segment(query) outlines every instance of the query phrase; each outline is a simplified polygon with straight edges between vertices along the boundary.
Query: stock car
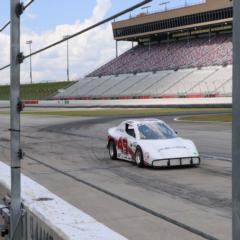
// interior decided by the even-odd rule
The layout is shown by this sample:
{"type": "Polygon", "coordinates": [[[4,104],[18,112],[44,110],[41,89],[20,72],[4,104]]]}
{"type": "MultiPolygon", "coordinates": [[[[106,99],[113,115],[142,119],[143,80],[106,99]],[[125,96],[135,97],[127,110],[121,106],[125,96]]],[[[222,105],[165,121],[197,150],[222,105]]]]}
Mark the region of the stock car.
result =
{"type": "Polygon", "coordinates": [[[192,166],[196,165],[200,165],[200,158],[199,153],[193,141],[179,137],[177,133],[164,122],[158,119],[136,119],[124,121],[118,126],[108,130],[108,142],[107,146],[110,158],[114,160],[119,159],[134,162],[140,167],[148,166],[155,167],[187,166],[188,165],[192,166]]]}

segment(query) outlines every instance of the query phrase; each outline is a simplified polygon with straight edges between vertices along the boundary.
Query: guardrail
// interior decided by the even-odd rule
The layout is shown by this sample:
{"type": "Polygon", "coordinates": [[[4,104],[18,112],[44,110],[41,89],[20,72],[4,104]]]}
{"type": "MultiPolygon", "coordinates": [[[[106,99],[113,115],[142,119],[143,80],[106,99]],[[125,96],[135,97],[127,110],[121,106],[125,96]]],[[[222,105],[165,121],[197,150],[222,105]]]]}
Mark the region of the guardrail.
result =
{"type": "MultiPolygon", "coordinates": [[[[24,212],[25,212],[22,223],[23,225],[23,234],[22,239],[25,240],[80,240],[125,240],[127,239],[108,228],[80,210],[74,207],[63,200],[26,176],[22,176],[22,196],[24,212]]],[[[0,199],[10,193],[10,183],[11,179],[9,166],[1,162],[0,163],[0,199]]]]}

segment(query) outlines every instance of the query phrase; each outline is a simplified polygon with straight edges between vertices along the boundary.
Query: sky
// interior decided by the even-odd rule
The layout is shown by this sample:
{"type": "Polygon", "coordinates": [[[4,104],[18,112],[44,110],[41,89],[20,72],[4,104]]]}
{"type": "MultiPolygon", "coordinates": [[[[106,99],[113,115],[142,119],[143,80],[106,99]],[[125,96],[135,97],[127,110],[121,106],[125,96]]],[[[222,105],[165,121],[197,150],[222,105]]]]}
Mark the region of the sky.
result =
{"type": "MultiPolygon", "coordinates": [[[[29,46],[25,44],[27,40],[32,40],[32,51],[37,50],[44,46],[59,40],[65,35],[72,34],[82,29],[131,6],[138,3],[141,0],[39,0],[35,0],[29,8],[24,13],[21,18],[21,50],[25,55],[29,53],[29,46]]],[[[70,76],[71,80],[77,80],[94,70],[115,57],[115,45],[110,22],[89,32],[73,39],[69,41],[70,71],[70,76]]],[[[64,43],[46,52],[32,58],[33,69],[33,82],[57,81],[66,79],[66,44],[64,43]]],[[[10,41],[9,28],[0,34],[0,67],[9,63],[10,41]]],[[[0,0],[0,28],[10,19],[9,8],[10,0],[0,0]]],[[[25,60],[21,67],[21,83],[27,83],[30,81],[29,76],[29,61],[25,60]]],[[[170,0],[168,7],[171,8],[179,7],[185,4],[192,4],[201,2],[204,0],[170,0]]],[[[150,6],[149,11],[164,11],[164,6],[158,5],[166,0],[154,0],[147,6],[150,6]]],[[[4,84],[9,83],[9,70],[0,71],[0,84],[4,84]]],[[[132,47],[130,43],[123,42],[119,46],[121,53],[132,47]]],[[[130,14],[134,15],[147,10],[139,9],[130,14]]],[[[128,14],[121,18],[129,18],[128,14]]],[[[26,3],[29,1],[25,0],[22,2],[26,3]]]]}

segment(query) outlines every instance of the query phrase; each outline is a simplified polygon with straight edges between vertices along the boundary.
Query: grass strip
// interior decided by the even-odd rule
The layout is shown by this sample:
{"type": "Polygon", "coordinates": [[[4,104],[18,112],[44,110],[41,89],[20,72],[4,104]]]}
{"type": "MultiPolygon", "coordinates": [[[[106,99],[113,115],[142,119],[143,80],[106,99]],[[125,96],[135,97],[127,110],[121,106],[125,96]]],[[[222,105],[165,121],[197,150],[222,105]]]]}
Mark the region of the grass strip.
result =
{"type": "Polygon", "coordinates": [[[228,123],[232,122],[232,115],[230,114],[221,114],[219,115],[199,115],[183,117],[180,117],[179,120],[184,121],[191,121],[202,122],[200,121],[207,122],[230,122],[228,123]]]}
{"type": "MultiPolygon", "coordinates": [[[[64,89],[69,87],[76,82],[60,81],[62,82],[51,82],[41,83],[25,84],[21,85],[21,99],[28,100],[45,100],[52,96],[56,95],[57,94],[59,89],[64,89]]],[[[0,100],[9,100],[10,98],[10,86],[8,85],[1,85],[0,88],[0,100]]]]}
{"type": "Polygon", "coordinates": [[[87,109],[81,110],[68,110],[70,109],[64,110],[46,110],[36,111],[38,110],[27,111],[27,110],[22,113],[25,115],[46,116],[54,116],[75,117],[82,117],[87,116],[85,117],[106,116],[122,116],[126,115],[130,116],[139,115],[146,116],[159,114],[166,113],[172,113],[191,112],[195,112],[202,111],[207,113],[217,111],[227,111],[227,110],[231,111],[231,109],[216,109],[208,108],[210,109],[189,108],[190,109],[184,108],[148,108],[146,109],[93,109],[85,110],[87,109]]]}

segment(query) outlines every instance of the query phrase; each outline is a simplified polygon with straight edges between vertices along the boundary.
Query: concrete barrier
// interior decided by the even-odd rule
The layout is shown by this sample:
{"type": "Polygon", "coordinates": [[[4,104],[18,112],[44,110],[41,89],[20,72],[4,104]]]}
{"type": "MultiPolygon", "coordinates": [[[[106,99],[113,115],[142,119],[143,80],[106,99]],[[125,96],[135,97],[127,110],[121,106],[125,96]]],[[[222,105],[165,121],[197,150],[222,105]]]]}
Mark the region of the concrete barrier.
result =
{"type": "MultiPolygon", "coordinates": [[[[169,98],[157,99],[138,99],[116,100],[62,100],[40,101],[33,102],[29,101],[25,103],[27,107],[32,107],[55,108],[111,108],[115,107],[124,108],[137,107],[135,108],[154,107],[232,107],[232,97],[217,97],[215,98],[173,98],[167,99],[169,98]]],[[[9,103],[5,101],[0,101],[0,108],[9,106],[9,103]]]]}
{"type": "MultiPolygon", "coordinates": [[[[44,240],[125,240],[127,239],[108,228],[80,210],[74,207],[52,193],[42,186],[25,176],[22,176],[22,198],[24,209],[26,213],[23,220],[24,232],[23,240],[35,240],[39,239],[44,240]]],[[[10,190],[10,167],[0,161],[0,198],[2,199],[10,190]]]]}
{"type": "Polygon", "coordinates": [[[10,101],[0,101],[0,108],[8,108],[10,103],[8,102],[10,101]]]}

